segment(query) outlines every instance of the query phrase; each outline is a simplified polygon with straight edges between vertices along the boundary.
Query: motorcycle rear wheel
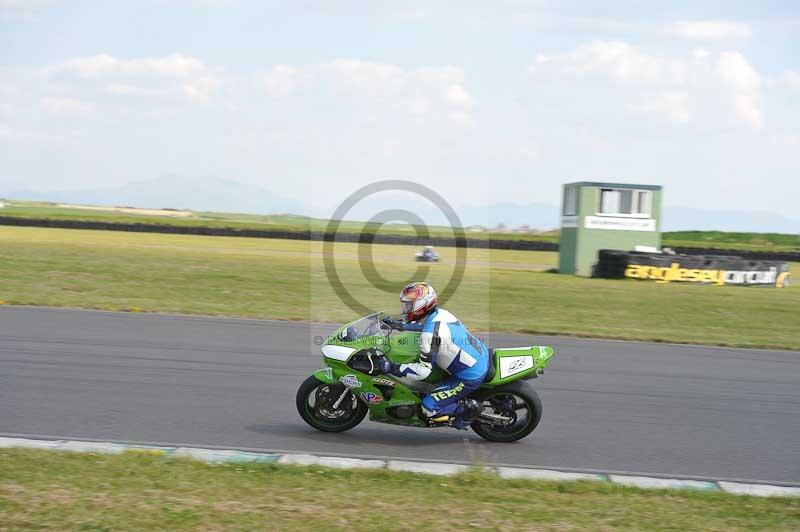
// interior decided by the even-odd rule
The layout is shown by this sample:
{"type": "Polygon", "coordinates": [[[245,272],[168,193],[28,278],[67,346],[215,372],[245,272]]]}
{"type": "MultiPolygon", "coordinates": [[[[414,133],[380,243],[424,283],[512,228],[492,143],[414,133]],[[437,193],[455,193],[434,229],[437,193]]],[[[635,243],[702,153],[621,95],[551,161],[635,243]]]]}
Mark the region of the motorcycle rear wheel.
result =
{"type": "Polygon", "coordinates": [[[492,424],[476,420],[471,423],[472,430],[485,439],[495,442],[512,442],[520,440],[530,434],[540,422],[542,414],[542,406],[538,395],[532,387],[526,383],[519,381],[493,389],[481,389],[470,396],[481,403],[481,410],[492,407],[493,413],[513,418],[513,422],[508,425],[492,424]],[[520,419],[520,412],[524,413],[524,417],[520,419]]]}
{"type": "Polygon", "coordinates": [[[296,405],[299,413],[303,420],[311,426],[321,431],[328,432],[343,432],[356,426],[361,422],[368,412],[368,407],[358,400],[353,392],[349,391],[337,409],[332,409],[333,404],[346,389],[341,383],[329,384],[320,381],[313,376],[309,376],[301,385],[296,396],[296,405]]]}

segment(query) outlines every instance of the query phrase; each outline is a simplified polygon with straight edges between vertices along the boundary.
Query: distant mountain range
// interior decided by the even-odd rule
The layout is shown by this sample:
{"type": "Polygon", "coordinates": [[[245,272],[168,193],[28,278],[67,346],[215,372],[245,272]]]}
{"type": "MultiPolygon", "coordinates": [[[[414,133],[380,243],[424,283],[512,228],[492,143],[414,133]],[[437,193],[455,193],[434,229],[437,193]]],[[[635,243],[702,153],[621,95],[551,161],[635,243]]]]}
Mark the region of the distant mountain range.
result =
{"type": "MultiPolygon", "coordinates": [[[[117,187],[76,190],[54,190],[0,189],[0,196],[11,199],[48,201],[79,204],[183,209],[261,214],[289,213],[324,218],[332,216],[336,206],[313,207],[309,204],[276,195],[266,188],[231,180],[209,177],[201,180],[175,176],[166,176],[153,179],[133,182],[117,187]]],[[[755,232],[800,233],[800,220],[764,211],[723,211],[671,206],[667,205],[663,211],[664,231],[693,230],[709,230],[755,232]]],[[[542,230],[554,229],[560,225],[559,207],[553,204],[500,202],[489,205],[455,205],[454,208],[463,226],[480,225],[493,228],[501,223],[509,227],[527,226],[542,230]]],[[[352,209],[345,218],[351,220],[367,220],[378,211],[389,209],[403,209],[412,212],[431,225],[448,225],[447,219],[436,206],[422,199],[416,200],[393,193],[384,193],[374,201],[363,202],[352,209]]]]}
{"type": "Polygon", "coordinates": [[[306,209],[303,204],[277,196],[265,188],[236,181],[211,177],[200,179],[193,179],[177,176],[165,176],[153,179],[131,182],[118,187],[77,190],[28,190],[24,189],[1,191],[0,195],[13,199],[109,206],[129,206],[145,208],[168,208],[255,214],[289,213],[304,214],[306,209]]]}

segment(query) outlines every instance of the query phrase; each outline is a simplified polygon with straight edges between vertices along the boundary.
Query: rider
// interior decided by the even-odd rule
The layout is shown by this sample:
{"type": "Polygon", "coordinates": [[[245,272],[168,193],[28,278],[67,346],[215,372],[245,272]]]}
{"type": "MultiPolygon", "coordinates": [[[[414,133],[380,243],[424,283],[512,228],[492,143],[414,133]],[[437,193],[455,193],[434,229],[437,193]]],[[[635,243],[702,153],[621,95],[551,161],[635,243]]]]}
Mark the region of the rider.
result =
{"type": "Polygon", "coordinates": [[[428,377],[434,363],[451,374],[422,399],[422,412],[430,421],[437,423],[453,421],[453,426],[465,429],[479,412],[479,405],[477,401],[465,398],[480,386],[488,370],[489,354],[487,347],[478,339],[469,333],[465,326],[452,314],[446,310],[438,308],[438,297],[432,286],[423,282],[412,282],[402,289],[400,296],[403,324],[394,324],[405,330],[421,331],[419,361],[406,364],[396,364],[382,358],[381,370],[396,376],[422,380],[428,377]]]}

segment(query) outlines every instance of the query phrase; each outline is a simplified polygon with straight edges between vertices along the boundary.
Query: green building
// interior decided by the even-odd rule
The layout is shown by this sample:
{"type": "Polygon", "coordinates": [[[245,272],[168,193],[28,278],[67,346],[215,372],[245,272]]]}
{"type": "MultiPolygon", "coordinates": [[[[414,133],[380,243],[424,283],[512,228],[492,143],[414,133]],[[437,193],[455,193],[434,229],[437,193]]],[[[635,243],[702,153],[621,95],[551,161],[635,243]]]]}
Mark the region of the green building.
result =
{"type": "Polygon", "coordinates": [[[559,272],[590,277],[599,249],[640,250],[661,250],[661,186],[590,182],[576,182],[563,185],[563,191],[561,232],[559,247],[559,272]]]}

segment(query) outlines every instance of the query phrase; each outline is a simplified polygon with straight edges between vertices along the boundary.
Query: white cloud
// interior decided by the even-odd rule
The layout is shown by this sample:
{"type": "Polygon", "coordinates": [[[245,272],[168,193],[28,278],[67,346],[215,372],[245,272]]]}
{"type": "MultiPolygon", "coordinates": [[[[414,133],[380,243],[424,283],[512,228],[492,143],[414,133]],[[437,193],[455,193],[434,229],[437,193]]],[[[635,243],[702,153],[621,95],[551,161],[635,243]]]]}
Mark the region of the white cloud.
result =
{"type": "Polygon", "coordinates": [[[238,6],[239,2],[238,0],[162,0],[163,3],[186,7],[203,8],[212,8],[231,7],[238,6]]]}
{"type": "Polygon", "coordinates": [[[165,89],[156,89],[139,87],[122,83],[111,83],[104,88],[106,92],[113,95],[126,96],[132,96],[149,98],[152,97],[162,97],[169,96],[170,91],[165,89]]]}
{"type": "Polygon", "coordinates": [[[151,76],[169,78],[184,78],[202,74],[208,70],[203,62],[193,57],[180,54],[173,54],[162,57],[124,60],[116,58],[106,54],[95,55],[68,60],[59,69],[75,73],[82,77],[89,79],[105,79],[111,77],[151,76]]]}
{"type": "Polygon", "coordinates": [[[521,159],[532,161],[540,161],[543,155],[543,150],[541,144],[535,143],[530,143],[519,148],[517,154],[521,159]]]}
{"type": "Polygon", "coordinates": [[[296,93],[306,87],[314,86],[315,97],[322,97],[321,93],[328,93],[341,102],[349,102],[372,113],[397,112],[421,118],[444,116],[460,125],[472,124],[472,112],[475,102],[465,86],[465,76],[459,68],[450,66],[409,69],[393,64],[341,58],[324,64],[293,66],[289,65],[276,65],[266,74],[259,77],[259,83],[267,95],[274,98],[286,97],[296,93]]]}
{"type": "Polygon", "coordinates": [[[470,107],[474,103],[472,98],[463,87],[461,84],[453,84],[446,88],[445,100],[449,103],[457,107],[470,107]]]}
{"type": "Polygon", "coordinates": [[[28,11],[48,7],[59,2],[59,0],[0,0],[0,10],[13,10],[28,11]]]}
{"type": "Polygon", "coordinates": [[[13,85],[8,83],[4,83],[0,82],[0,99],[7,100],[19,94],[19,89],[13,85]]]}
{"type": "Polygon", "coordinates": [[[62,144],[80,138],[80,132],[70,131],[63,133],[53,133],[37,131],[23,128],[17,128],[4,124],[0,124],[0,140],[4,141],[26,143],[41,143],[62,144]]]}
{"type": "Polygon", "coordinates": [[[761,78],[744,57],[736,52],[723,52],[720,56],[716,66],[716,71],[725,85],[729,87],[733,100],[736,113],[741,119],[755,128],[763,127],[764,121],[760,105],[761,78]]]}
{"type": "Polygon", "coordinates": [[[596,41],[580,46],[573,52],[550,57],[537,56],[536,64],[541,66],[546,65],[555,65],[567,73],[573,75],[601,74],[622,82],[631,82],[656,85],[682,83],[686,76],[686,64],[680,60],[655,56],[646,54],[633,45],[619,41],[596,41]]]}
{"type": "Polygon", "coordinates": [[[41,107],[47,112],[52,114],[75,115],[83,115],[92,113],[94,110],[94,105],[77,99],[62,97],[45,97],[40,100],[41,107]]]}
{"type": "Polygon", "coordinates": [[[347,91],[372,92],[379,84],[384,88],[397,88],[405,86],[408,81],[406,72],[401,67],[392,64],[366,61],[355,59],[337,59],[322,66],[322,70],[331,75],[340,88],[347,91]]]}
{"type": "Polygon", "coordinates": [[[730,39],[749,38],[752,34],[751,28],[745,23],[733,21],[713,20],[700,21],[696,20],[694,21],[679,21],[669,26],[666,31],[670,34],[686,39],[697,40],[713,40],[730,39]]]}
{"type": "Polygon", "coordinates": [[[680,92],[664,91],[648,96],[642,101],[629,106],[630,110],[646,113],[651,113],[666,117],[670,122],[683,123],[689,122],[690,118],[689,103],[689,95],[685,92],[680,92]]]}
{"type": "Polygon", "coordinates": [[[779,82],[787,87],[796,89],[800,88],[800,73],[790,70],[785,70],[779,79],[779,82]]]}
{"type": "Polygon", "coordinates": [[[46,71],[49,75],[70,77],[89,83],[104,84],[105,93],[117,95],[145,97],[175,97],[195,103],[207,101],[222,83],[222,74],[220,69],[210,67],[195,57],[174,53],[163,57],[128,59],[120,59],[107,54],[102,54],[72,59],[46,71]]]}
{"type": "Polygon", "coordinates": [[[727,113],[720,110],[720,104],[732,112],[739,122],[754,128],[763,128],[764,120],[761,105],[762,78],[742,54],[735,52],[713,53],[703,49],[696,49],[687,57],[660,56],[649,54],[628,43],[616,41],[596,41],[579,47],[572,52],[548,56],[537,55],[528,70],[539,77],[565,76],[571,79],[580,79],[600,85],[611,82],[617,87],[617,93],[627,87],[624,97],[633,102],[626,105],[630,111],[660,115],[672,123],[687,123],[701,116],[709,117],[716,112],[718,118],[727,113]]]}
{"type": "MultiPolygon", "coordinates": [[[[305,65],[277,64],[263,72],[246,72],[235,76],[196,57],[178,53],[156,57],[122,58],[108,54],[77,57],[31,73],[31,83],[39,88],[30,96],[30,103],[15,101],[14,106],[34,106],[43,114],[88,114],[94,111],[96,118],[118,112],[128,117],[201,112],[181,103],[201,103],[203,109],[231,114],[246,109],[247,113],[234,128],[246,128],[257,139],[278,139],[270,142],[297,145],[296,136],[319,145],[332,158],[338,157],[348,139],[378,151],[378,139],[386,137],[385,145],[394,146],[393,151],[414,151],[412,147],[423,138],[429,139],[431,147],[437,142],[454,142],[463,131],[473,125],[476,105],[462,70],[451,65],[413,67],[355,59],[336,59],[329,62],[305,65]],[[308,124],[303,128],[294,127],[300,123],[308,124]]],[[[12,72],[7,79],[19,79],[12,72]]],[[[4,115],[11,111],[0,107],[4,115]]]]}
{"type": "Polygon", "coordinates": [[[309,75],[300,69],[281,64],[273,67],[268,74],[262,76],[261,80],[264,89],[269,96],[274,97],[280,97],[287,96],[302,85],[309,80],[309,75]]]}

